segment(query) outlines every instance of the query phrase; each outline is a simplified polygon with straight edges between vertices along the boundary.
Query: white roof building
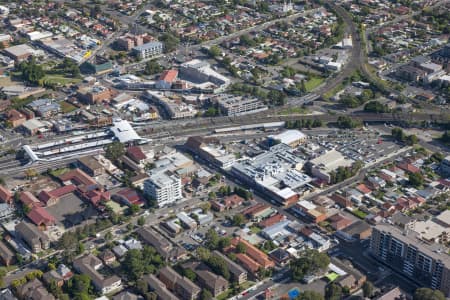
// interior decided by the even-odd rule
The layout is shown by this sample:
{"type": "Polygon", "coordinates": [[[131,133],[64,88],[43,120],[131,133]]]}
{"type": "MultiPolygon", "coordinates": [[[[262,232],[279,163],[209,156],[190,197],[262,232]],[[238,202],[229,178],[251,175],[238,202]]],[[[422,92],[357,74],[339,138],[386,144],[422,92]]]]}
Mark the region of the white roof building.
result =
{"type": "Polygon", "coordinates": [[[295,146],[305,141],[307,137],[305,134],[298,130],[287,130],[279,134],[269,136],[269,138],[273,140],[277,140],[284,144],[291,146],[295,146]]]}
{"type": "Polygon", "coordinates": [[[138,141],[145,140],[139,136],[127,120],[117,119],[113,121],[113,127],[109,128],[114,135],[116,139],[122,143],[125,143],[134,141],[138,141]]]}

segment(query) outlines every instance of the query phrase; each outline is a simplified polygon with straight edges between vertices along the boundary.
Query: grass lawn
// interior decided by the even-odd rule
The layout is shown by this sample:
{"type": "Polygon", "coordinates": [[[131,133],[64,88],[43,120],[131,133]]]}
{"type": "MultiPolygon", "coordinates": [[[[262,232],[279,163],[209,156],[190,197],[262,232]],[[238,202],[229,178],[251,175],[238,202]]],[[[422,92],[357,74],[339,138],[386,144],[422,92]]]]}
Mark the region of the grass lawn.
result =
{"type": "Polygon", "coordinates": [[[221,294],[216,297],[217,300],[223,300],[227,299],[231,296],[232,290],[233,289],[229,289],[227,290],[221,294]]]}
{"type": "Polygon", "coordinates": [[[312,76],[309,80],[305,82],[305,87],[308,92],[312,91],[315,88],[324,82],[325,79],[321,77],[314,77],[312,76]]]}
{"type": "Polygon", "coordinates": [[[365,218],[367,215],[368,214],[358,209],[354,209],[351,213],[357,217],[361,219],[365,219],[365,218]]]}
{"type": "Polygon", "coordinates": [[[281,115],[298,114],[305,114],[309,113],[309,110],[301,107],[291,107],[282,110],[277,114],[281,115]]]}
{"type": "Polygon", "coordinates": [[[58,177],[63,174],[69,171],[71,169],[65,168],[59,168],[61,169],[56,169],[51,171],[50,174],[55,177],[58,177]]]}
{"type": "Polygon", "coordinates": [[[77,109],[78,108],[70,103],[63,101],[64,102],[60,102],[61,109],[63,113],[69,113],[77,109]]]}
{"type": "Polygon", "coordinates": [[[251,232],[255,234],[257,234],[262,230],[258,227],[253,225],[253,226],[250,227],[251,232]]]}
{"type": "Polygon", "coordinates": [[[68,78],[63,76],[57,75],[46,75],[42,80],[43,82],[61,84],[59,85],[64,85],[68,84],[77,83],[81,82],[81,79],[77,78],[68,78]]]}
{"type": "Polygon", "coordinates": [[[344,85],[342,83],[340,84],[333,89],[329,91],[323,95],[323,98],[327,100],[334,96],[335,94],[344,89],[344,85]]]}

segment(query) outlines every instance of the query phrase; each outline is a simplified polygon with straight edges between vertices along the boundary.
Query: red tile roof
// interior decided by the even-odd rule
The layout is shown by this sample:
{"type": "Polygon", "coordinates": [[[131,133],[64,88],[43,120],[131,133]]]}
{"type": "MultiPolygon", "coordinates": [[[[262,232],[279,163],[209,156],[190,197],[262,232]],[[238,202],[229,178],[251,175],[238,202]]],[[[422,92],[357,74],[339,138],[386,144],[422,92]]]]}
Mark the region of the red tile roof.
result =
{"type": "Polygon", "coordinates": [[[38,198],[46,204],[50,199],[55,198],[59,198],[65,195],[73,192],[77,189],[75,185],[71,184],[50,191],[42,190],[38,196],[38,198]]]}
{"type": "Polygon", "coordinates": [[[419,173],[420,171],[421,170],[417,167],[411,164],[407,163],[401,163],[397,165],[398,167],[399,168],[407,172],[414,173],[419,173]]]}
{"type": "Polygon", "coordinates": [[[356,189],[360,192],[364,194],[368,194],[372,192],[372,190],[368,188],[365,184],[361,184],[357,186],[356,189]]]}
{"type": "Polygon", "coordinates": [[[248,256],[245,254],[241,253],[237,253],[236,256],[237,260],[242,264],[244,268],[248,270],[250,272],[256,273],[259,269],[261,267],[258,263],[253,260],[248,256]]]}
{"type": "Polygon", "coordinates": [[[26,191],[20,194],[20,198],[19,199],[22,203],[24,205],[30,207],[38,206],[42,206],[41,202],[30,192],[26,191]]]}
{"type": "Polygon", "coordinates": [[[127,149],[127,154],[133,161],[138,162],[147,158],[145,154],[141,149],[140,147],[136,146],[132,146],[127,149]]]}
{"type": "Polygon", "coordinates": [[[244,199],[241,197],[235,194],[230,196],[225,197],[223,201],[223,205],[228,208],[229,208],[240,205],[243,203],[244,199]]]}
{"type": "Polygon", "coordinates": [[[109,192],[107,191],[91,190],[84,194],[84,197],[89,201],[95,206],[97,206],[103,201],[109,201],[111,196],[109,192]]]}
{"type": "Polygon", "coordinates": [[[144,203],[143,200],[144,200],[136,191],[136,190],[130,188],[126,188],[117,192],[117,194],[128,202],[132,205],[134,204],[138,205],[142,205],[144,203]]]}
{"type": "Polygon", "coordinates": [[[79,169],[75,169],[70,171],[69,171],[59,176],[59,179],[63,182],[71,181],[76,185],[84,185],[88,186],[93,185],[97,185],[97,182],[91,177],[83,171],[79,169]]]}
{"type": "Polygon", "coordinates": [[[55,218],[42,207],[38,206],[35,206],[27,215],[27,216],[35,225],[39,226],[46,225],[46,226],[55,224],[56,221],[55,218]]]}
{"type": "Polygon", "coordinates": [[[11,202],[12,200],[12,196],[13,196],[11,192],[6,188],[0,185],[0,200],[3,202],[11,202]]]}
{"type": "Polygon", "coordinates": [[[163,72],[159,78],[159,80],[160,80],[171,83],[175,81],[178,75],[178,72],[179,71],[171,69],[173,70],[167,70],[163,72]]]}
{"type": "Polygon", "coordinates": [[[265,204],[259,203],[250,207],[245,210],[244,210],[243,214],[251,216],[263,211],[269,208],[270,206],[265,204]]]}
{"type": "Polygon", "coordinates": [[[275,265],[273,261],[269,259],[269,257],[263,252],[250,243],[244,239],[238,238],[234,238],[231,242],[233,246],[237,246],[237,244],[242,243],[246,246],[246,255],[247,255],[263,267],[266,268],[274,267],[275,265]]]}

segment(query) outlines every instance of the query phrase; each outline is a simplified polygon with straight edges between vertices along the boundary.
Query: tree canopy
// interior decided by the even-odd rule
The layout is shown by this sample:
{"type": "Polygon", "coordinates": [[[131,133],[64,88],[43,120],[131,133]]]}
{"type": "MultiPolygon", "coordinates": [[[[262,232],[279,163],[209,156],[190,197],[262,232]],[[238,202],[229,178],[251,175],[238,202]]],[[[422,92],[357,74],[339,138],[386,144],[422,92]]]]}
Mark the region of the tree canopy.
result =
{"type": "Polygon", "coordinates": [[[329,265],[330,261],[328,255],[324,253],[320,253],[319,251],[315,250],[305,250],[302,254],[298,259],[292,261],[290,265],[291,276],[293,280],[299,281],[303,279],[307,275],[314,274],[324,269],[329,265]]]}
{"type": "Polygon", "coordinates": [[[413,296],[413,300],[444,300],[446,299],[444,295],[441,291],[437,290],[433,290],[429,288],[417,288],[413,296]]]}

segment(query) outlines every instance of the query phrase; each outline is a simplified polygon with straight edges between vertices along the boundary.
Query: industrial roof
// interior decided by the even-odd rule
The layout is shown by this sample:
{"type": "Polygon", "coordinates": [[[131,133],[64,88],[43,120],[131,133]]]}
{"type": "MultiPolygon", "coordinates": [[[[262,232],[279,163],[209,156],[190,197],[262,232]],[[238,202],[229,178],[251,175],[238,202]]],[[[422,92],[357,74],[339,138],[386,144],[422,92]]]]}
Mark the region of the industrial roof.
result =
{"type": "Polygon", "coordinates": [[[114,126],[110,128],[110,129],[116,138],[122,143],[126,143],[128,142],[142,140],[142,139],[136,132],[133,128],[128,121],[119,119],[117,119],[112,122],[114,126]]]}
{"type": "Polygon", "coordinates": [[[305,134],[298,130],[288,130],[276,135],[271,135],[270,138],[274,140],[279,140],[281,143],[289,145],[298,141],[306,138],[305,134]]]}

